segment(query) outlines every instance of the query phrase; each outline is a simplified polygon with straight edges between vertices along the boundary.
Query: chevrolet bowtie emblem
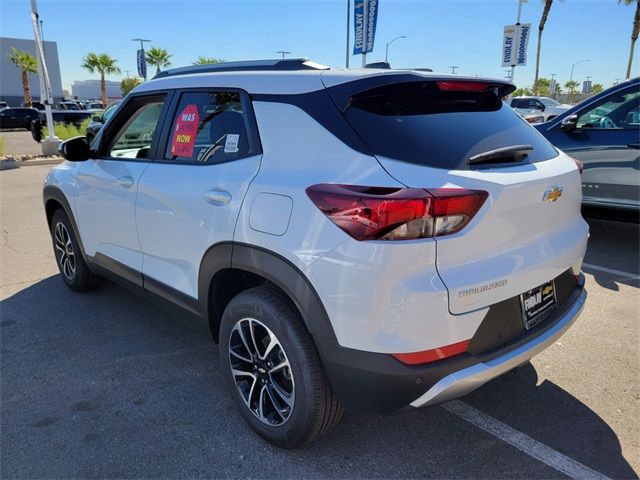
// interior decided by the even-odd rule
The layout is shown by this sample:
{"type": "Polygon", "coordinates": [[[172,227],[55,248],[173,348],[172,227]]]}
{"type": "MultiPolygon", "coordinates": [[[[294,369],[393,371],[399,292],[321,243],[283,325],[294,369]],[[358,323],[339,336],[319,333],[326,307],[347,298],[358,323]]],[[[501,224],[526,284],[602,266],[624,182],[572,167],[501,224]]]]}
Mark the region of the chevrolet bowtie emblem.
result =
{"type": "Polygon", "coordinates": [[[554,185],[545,191],[544,194],[542,198],[542,202],[548,201],[549,202],[554,202],[558,200],[561,196],[563,191],[563,188],[557,185],[554,185]]]}

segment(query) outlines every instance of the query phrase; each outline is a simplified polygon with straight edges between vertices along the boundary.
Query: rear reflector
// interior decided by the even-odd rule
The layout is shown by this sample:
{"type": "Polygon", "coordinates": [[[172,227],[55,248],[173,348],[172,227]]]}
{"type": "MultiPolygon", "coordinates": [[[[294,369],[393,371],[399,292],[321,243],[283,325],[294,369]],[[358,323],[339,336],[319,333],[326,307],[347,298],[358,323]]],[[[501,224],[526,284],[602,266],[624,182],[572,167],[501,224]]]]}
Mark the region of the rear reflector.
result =
{"type": "Polygon", "coordinates": [[[485,82],[467,81],[438,81],[437,83],[439,90],[444,91],[453,91],[476,92],[480,92],[485,90],[491,85],[485,82]]]}
{"type": "Polygon", "coordinates": [[[448,235],[460,231],[474,216],[486,200],[488,193],[484,191],[455,188],[420,189],[411,188],[377,187],[325,184],[317,184],[306,189],[307,194],[317,207],[335,224],[357,240],[407,240],[448,235]]]}
{"type": "Polygon", "coordinates": [[[425,364],[440,360],[463,353],[467,350],[470,340],[466,340],[461,342],[456,343],[434,349],[418,352],[408,353],[390,354],[396,359],[403,363],[411,365],[425,364]]]}

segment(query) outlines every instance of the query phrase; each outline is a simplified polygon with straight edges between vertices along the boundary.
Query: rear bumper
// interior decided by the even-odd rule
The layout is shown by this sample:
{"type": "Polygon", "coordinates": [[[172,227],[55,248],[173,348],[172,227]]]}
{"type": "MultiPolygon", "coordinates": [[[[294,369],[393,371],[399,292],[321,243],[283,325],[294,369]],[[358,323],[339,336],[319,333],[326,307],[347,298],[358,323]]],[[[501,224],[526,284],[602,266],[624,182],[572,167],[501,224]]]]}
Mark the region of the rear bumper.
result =
{"type": "Polygon", "coordinates": [[[438,403],[462,396],[474,390],[490,380],[526,362],[552,344],[567,331],[579,316],[585,304],[587,293],[584,289],[575,302],[550,329],[524,344],[491,360],[479,363],[448,375],[440,380],[421,396],[409,404],[413,407],[420,407],[438,403]]]}
{"type": "Polygon", "coordinates": [[[411,408],[431,405],[467,394],[492,379],[526,362],[556,341],[576,320],[583,308],[587,296],[583,276],[563,305],[549,318],[522,335],[513,338],[505,344],[482,352],[466,353],[425,365],[405,365],[387,354],[373,353],[341,347],[334,340],[316,337],[316,343],[326,371],[333,388],[346,409],[363,413],[388,414],[411,408]]]}

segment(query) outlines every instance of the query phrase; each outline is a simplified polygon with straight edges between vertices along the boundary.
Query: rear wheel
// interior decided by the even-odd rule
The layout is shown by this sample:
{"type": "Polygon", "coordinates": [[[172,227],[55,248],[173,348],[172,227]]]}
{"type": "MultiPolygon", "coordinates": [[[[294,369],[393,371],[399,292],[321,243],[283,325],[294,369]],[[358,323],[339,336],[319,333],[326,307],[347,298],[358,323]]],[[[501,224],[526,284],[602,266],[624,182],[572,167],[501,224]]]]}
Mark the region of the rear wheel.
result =
{"type": "Polygon", "coordinates": [[[59,270],[64,281],[69,288],[78,291],[86,291],[96,288],[102,282],[102,278],[94,274],[90,271],[83,258],[75,235],[68,217],[62,209],[58,209],[53,215],[51,225],[51,232],[55,257],[59,270]]]}
{"type": "Polygon", "coordinates": [[[312,341],[297,313],[283,294],[273,288],[257,287],[241,293],[234,298],[226,308],[222,319],[220,337],[220,357],[223,374],[236,404],[248,424],[261,436],[274,445],[286,448],[294,448],[314,440],[334,426],[340,419],[343,411],[327,379],[312,341]]]}

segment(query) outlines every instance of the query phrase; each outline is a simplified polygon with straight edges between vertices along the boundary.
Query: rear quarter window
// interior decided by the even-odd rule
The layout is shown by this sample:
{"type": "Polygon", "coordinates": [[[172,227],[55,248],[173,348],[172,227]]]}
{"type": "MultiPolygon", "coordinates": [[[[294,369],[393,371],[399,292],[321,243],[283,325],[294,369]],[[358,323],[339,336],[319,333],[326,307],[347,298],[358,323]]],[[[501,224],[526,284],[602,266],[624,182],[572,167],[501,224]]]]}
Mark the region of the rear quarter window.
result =
{"type": "Polygon", "coordinates": [[[372,152],[376,155],[425,166],[450,170],[469,169],[468,159],[475,155],[500,148],[518,145],[530,145],[534,148],[529,152],[525,162],[532,163],[552,158],[557,155],[556,151],[546,139],[533,128],[500,98],[499,90],[490,88],[481,92],[459,91],[440,91],[435,81],[386,85],[355,95],[345,113],[346,118],[372,152]]]}

